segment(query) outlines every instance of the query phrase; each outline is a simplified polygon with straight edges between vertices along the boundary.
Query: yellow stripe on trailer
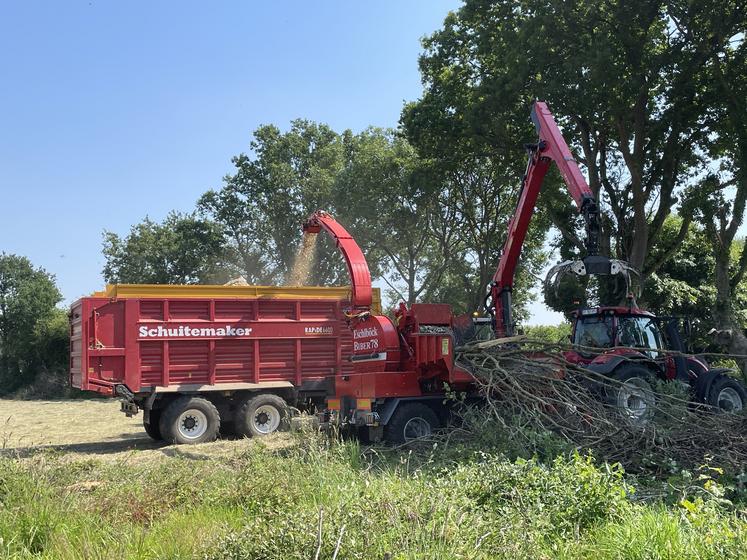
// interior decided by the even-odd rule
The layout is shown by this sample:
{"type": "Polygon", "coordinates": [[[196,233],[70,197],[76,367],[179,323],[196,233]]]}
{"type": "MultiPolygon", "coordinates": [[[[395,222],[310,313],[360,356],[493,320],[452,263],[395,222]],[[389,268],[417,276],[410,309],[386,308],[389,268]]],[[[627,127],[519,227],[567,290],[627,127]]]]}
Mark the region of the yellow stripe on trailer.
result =
{"type": "Polygon", "coordinates": [[[341,404],[340,399],[328,399],[327,403],[327,407],[329,410],[338,411],[341,409],[341,404]]]}
{"type": "MultiPolygon", "coordinates": [[[[94,292],[91,297],[104,297],[112,299],[141,298],[225,298],[296,299],[300,298],[350,300],[351,290],[349,286],[324,287],[290,286],[205,285],[166,285],[144,284],[111,284],[101,291],[94,292]]],[[[381,314],[381,296],[379,288],[372,288],[372,304],[371,311],[375,314],[381,314]]]]}

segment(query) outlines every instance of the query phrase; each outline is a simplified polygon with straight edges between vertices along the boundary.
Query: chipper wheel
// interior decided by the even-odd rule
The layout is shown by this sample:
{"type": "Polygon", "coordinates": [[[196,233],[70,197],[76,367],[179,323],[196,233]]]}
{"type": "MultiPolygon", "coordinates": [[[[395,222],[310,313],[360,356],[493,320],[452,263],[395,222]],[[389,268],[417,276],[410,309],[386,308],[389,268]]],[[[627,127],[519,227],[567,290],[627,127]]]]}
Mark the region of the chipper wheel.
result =
{"type": "Polygon", "coordinates": [[[237,434],[247,437],[255,437],[268,435],[279,430],[283,431],[289,429],[289,420],[290,414],[287,404],[281,397],[271,394],[261,394],[245,398],[238,406],[235,418],[235,425],[237,434]]]}
{"type": "Polygon", "coordinates": [[[170,403],[161,414],[159,425],[161,434],[167,442],[182,444],[193,444],[213,441],[217,439],[220,423],[220,417],[217,409],[211,402],[203,398],[193,397],[181,397],[170,403]]]}
{"type": "Polygon", "coordinates": [[[645,367],[633,364],[628,364],[620,368],[615,374],[613,378],[615,382],[607,385],[606,396],[607,402],[617,410],[625,420],[634,426],[641,427],[645,426],[654,416],[656,403],[655,394],[649,380],[651,379],[651,371],[645,367]]]}
{"type": "Polygon", "coordinates": [[[738,412],[743,410],[747,405],[747,393],[743,385],[738,380],[726,375],[721,375],[713,382],[708,395],[707,404],[712,406],[723,412],[738,412]]]}
{"type": "Polygon", "coordinates": [[[161,410],[151,410],[149,416],[149,422],[145,422],[145,417],[143,417],[143,426],[148,436],[157,441],[163,440],[159,426],[160,422],[161,410]]]}
{"type": "Polygon", "coordinates": [[[405,403],[398,407],[391,419],[385,428],[385,439],[389,442],[395,444],[403,444],[417,439],[431,436],[440,426],[439,418],[432,409],[426,405],[419,403],[405,403]]]}

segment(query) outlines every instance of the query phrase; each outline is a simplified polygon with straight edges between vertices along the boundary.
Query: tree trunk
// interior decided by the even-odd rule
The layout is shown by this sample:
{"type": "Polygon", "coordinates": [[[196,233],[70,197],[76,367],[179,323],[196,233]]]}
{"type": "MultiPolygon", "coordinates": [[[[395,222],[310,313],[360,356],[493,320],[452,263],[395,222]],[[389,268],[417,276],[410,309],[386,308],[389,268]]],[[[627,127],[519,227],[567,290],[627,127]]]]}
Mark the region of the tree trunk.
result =
{"type": "MultiPolygon", "coordinates": [[[[733,306],[729,270],[729,254],[725,251],[716,251],[715,283],[717,291],[715,308],[713,314],[716,323],[717,335],[717,343],[725,346],[730,355],[747,356],[747,339],[738,320],[733,306]]],[[[747,383],[747,357],[734,357],[740,369],[743,377],[747,383]]]]}

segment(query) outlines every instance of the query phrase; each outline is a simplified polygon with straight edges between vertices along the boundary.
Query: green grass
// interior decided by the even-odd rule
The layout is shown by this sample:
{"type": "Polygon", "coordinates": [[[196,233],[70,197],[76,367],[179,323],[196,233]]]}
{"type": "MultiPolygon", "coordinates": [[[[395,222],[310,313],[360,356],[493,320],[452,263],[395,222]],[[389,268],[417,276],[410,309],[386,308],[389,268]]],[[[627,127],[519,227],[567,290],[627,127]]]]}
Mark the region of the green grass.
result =
{"type": "Polygon", "coordinates": [[[319,558],[331,559],[340,539],[338,558],[434,558],[595,558],[739,558],[747,547],[747,522],[710,477],[683,505],[639,501],[621,469],[595,464],[589,457],[573,455],[544,463],[523,459],[510,460],[497,453],[484,453],[465,447],[444,452],[437,448],[419,452],[366,450],[351,442],[332,444],[307,433],[291,448],[273,452],[256,445],[228,457],[193,459],[187,454],[141,463],[74,460],[62,454],[40,454],[28,459],[0,458],[0,556],[11,558],[199,558],[207,560],[242,559],[311,559],[321,544],[319,558]],[[321,511],[321,538],[317,539],[321,511]]]}

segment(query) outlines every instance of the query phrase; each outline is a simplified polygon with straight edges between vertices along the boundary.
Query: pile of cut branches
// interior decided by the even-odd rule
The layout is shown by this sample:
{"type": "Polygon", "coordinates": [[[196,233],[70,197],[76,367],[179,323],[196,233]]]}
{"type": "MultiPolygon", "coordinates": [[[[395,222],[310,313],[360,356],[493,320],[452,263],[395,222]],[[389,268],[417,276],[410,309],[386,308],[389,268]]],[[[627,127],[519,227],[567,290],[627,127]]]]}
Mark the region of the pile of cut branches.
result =
{"type": "Polygon", "coordinates": [[[568,362],[563,354],[568,347],[520,337],[464,346],[456,350],[457,364],[475,375],[486,401],[490,421],[497,421],[513,440],[525,438],[533,431],[549,431],[576,448],[592,450],[597,458],[611,462],[620,462],[628,471],[667,474],[675,468],[693,468],[708,463],[739,473],[747,466],[747,416],[744,412],[727,414],[693,402],[687,390],[672,383],[654,383],[653,405],[644,418],[636,418],[618,407],[610,397],[623,383],[568,362]]]}

